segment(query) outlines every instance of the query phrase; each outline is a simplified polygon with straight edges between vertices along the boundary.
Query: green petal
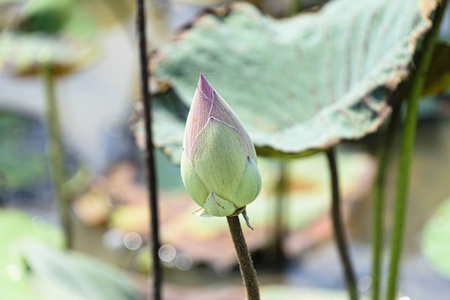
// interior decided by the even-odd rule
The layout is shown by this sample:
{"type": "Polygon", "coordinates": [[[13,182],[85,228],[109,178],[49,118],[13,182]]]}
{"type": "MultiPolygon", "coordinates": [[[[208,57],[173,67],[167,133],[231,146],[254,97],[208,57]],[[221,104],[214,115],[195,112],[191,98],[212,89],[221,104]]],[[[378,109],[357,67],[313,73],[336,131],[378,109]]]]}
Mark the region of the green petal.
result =
{"type": "Polygon", "coordinates": [[[236,129],[217,119],[211,118],[197,138],[193,145],[193,166],[207,189],[225,199],[229,199],[238,186],[247,164],[248,150],[241,133],[236,129]]]}
{"type": "Polygon", "coordinates": [[[203,206],[207,197],[208,197],[209,192],[204,184],[198,176],[191,163],[183,150],[181,162],[181,173],[183,182],[188,192],[191,197],[199,206],[203,206]]]}
{"type": "Polygon", "coordinates": [[[231,215],[236,211],[236,209],[235,205],[231,202],[223,199],[213,193],[211,193],[206,200],[203,206],[205,214],[219,217],[223,217],[231,215]]]}
{"type": "Polygon", "coordinates": [[[258,168],[255,162],[252,158],[248,158],[248,162],[247,167],[238,187],[235,191],[230,199],[236,206],[238,208],[243,207],[254,201],[260,192],[261,188],[261,176],[258,168]]]}

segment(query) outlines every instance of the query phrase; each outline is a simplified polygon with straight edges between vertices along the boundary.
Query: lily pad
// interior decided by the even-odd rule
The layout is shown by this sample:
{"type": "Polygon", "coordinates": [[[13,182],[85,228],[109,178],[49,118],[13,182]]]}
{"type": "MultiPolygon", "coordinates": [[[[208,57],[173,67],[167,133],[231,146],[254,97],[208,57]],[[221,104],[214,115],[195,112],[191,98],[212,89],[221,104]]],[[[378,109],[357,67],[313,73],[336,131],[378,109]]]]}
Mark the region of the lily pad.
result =
{"type": "Polygon", "coordinates": [[[63,252],[40,243],[24,243],[17,248],[28,269],[28,277],[34,290],[43,299],[57,299],[80,300],[86,299],[99,300],[103,299],[120,300],[135,300],[139,299],[129,279],[119,269],[82,254],[63,252]]]}
{"type": "MultiPolygon", "coordinates": [[[[382,0],[359,1],[355,0],[335,0],[326,5],[317,13],[301,14],[292,18],[277,20],[262,14],[252,5],[240,3],[234,4],[229,14],[222,16],[207,14],[196,20],[192,26],[155,55],[152,63],[154,92],[164,93],[171,86],[181,104],[175,105],[189,107],[199,75],[202,72],[237,114],[252,138],[259,154],[267,155],[300,156],[335,145],[342,139],[358,139],[376,130],[391,111],[386,102],[387,94],[406,77],[418,40],[431,26],[428,16],[436,5],[436,1],[382,0]]],[[[171,113],[164,105],[162,99],[157,99],[155,106],[155,145],[167,149],[181,149],[185,116],[162,117],[171,113]],[[169,127],[176,127],[169,139],[162,134],[169,127]]],[[[173,153],[172,160],[179,163],[178,153],[173,153]]]]}
{"type": "Polygon", "coordinates": [[[424,230],[422,242],[423,252],[425,256],[434,269],[444,276],[450,279],[450,261],[449,257],[450,251],[450,197],[438,208],[436,212],[426,226],[424,230]]]}

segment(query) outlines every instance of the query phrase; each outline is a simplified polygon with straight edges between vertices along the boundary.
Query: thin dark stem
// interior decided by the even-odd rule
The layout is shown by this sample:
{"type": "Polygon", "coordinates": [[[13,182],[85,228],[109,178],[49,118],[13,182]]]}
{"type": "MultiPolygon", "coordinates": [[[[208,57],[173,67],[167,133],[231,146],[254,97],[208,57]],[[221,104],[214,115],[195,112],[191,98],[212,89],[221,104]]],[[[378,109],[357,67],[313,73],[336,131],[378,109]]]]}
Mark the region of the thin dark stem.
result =
{"type": "Polygon", "coordinates": [[[149,86],[149,79],[146,36],[146,30],[145,11],[144,0],[136,0],[136,22],[138,31],[139,47],[140,68],[141,82],[141,93],[144,109],[145,128],[146,138],[146,153],[147,185],[149,193],[149,203],[151,220],[150,222],[151,234],[150,238],[152,242],[151,254],[153,265],[153,300],[161,300],[162,271],[158,254],[160,245],[159,238],[158,214],[156,181],[156,174],[155,169],[152,136],[151,96],[149,86]]]}
{"type": "Polygon", "coordinates": [[[341,209],[338,177],[337,166],[333,148],[326,151],[329,164],[331,178],[332,198],[332,206],[331,213],[335,240],[338,247],[340,258],[344,268],[344,272],[347,284],[348,292],[351,300],[357,300],[358,296],[355,277],[352,265],[349,256],[349,252],[345,234],[343,222],[341,216],[341,209]]]}
{"type": "Polygon", "coordinates": [[[385,137],[384,145],[379,154],[377,175],[374,188],[373,205],[373,229],[372,242],[373,246],[372,275],[372,300],[380,300],[380,288],[382,264],[383,259],[384,231],[385,197],[385,188],[387,169],[392,151],[396,129],[398,126],[401,109],[401,99],[395,102],[385,137]]]}
{"type": "Polygon", "coordinates": [[[58,107],[56,101],[54,89],[54,82],[50,67],[45,61],[41,66],[41,72],[44,83],[46,96],[46,119],[48,131],[48,144],[47,148],[49,154],[52,174],[54,197],[61,223],[65,236],[65,243],[66,249],[71,249],[73,245],[71,220],[70,217],[70,206],[69,199],[67,199],[64,189],[65,175],[63,154],[62,151],[61,132],[58,114],[58,107]]]}
{"type": "Polygon", "coordinates": [[[434,49],[436,39],[438,35],[440,24],[442,20],[448,0],[442,0],[436,11],[433,26],[426,36],[423,43],[423,51],[412,77],[412,84],[403,134],[399,164],[399,172],[397,184],[397,190],[394,213],[394,222],[393,231],[391,239],[390,260],[386,300],[394,300],[396,295],[399,269],[403,245],[403,238],[406,219],[407,205],[409,186],[411,164],[415,140],[415,136],[417,125],[417,115],[419,99],[423,89],[426,75],[434,49]]]}
{"type": "Polygon", "coordinates": [[[238,216],[234,216],[232,217],[227,217],[227,220],[232,238],[234,243],[237,256],[243,280],[247,293],[248,300],[260,300],[259,286],[256,274],[250,254],[244,237],[238,216]]]}

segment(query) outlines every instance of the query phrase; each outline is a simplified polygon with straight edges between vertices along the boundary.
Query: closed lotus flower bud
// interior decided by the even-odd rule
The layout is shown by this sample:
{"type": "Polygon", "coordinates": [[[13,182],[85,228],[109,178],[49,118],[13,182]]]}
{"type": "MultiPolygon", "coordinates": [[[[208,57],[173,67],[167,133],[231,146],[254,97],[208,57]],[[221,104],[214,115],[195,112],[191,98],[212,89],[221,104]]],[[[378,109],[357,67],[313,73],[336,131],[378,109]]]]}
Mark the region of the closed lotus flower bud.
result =
{"type": "Polygon", "coordinates": [[[196,203],[203,208],[200,212],[202,216],[229,216],[236,215],[245,210],[245,206],[252,202],[259,194],[261,187],[261,177],[256,162],[257,158],[254,146],[247,133],[238,118],[224,100],[213,88],[201,74],[187,120],[183,145],[183,151],[181,163],[181,173],[184,184],[189,194],[196,203]]]}

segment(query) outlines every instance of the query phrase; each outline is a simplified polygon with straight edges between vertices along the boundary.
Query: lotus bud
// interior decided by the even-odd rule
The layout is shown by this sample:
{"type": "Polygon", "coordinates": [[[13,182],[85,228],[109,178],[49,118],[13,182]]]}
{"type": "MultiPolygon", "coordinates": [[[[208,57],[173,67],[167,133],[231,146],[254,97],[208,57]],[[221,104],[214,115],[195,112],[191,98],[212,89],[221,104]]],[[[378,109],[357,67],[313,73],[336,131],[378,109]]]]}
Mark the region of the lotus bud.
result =
{"type": "Polygon", "coordinates": [[[199,214],[203,216],[216,216],[220,217],[237,215],[241,212],[245,212],[245,207],[257,198],[261,188],[261,178],[257,163],[255,148],[247,133],[238,118],[225,101],[201,74],[199,82],[191,105],[186,124],[183,146],[183,152],[181,162],[181,171],[183,182],[190,196],[201,208],[199,214]]]}

